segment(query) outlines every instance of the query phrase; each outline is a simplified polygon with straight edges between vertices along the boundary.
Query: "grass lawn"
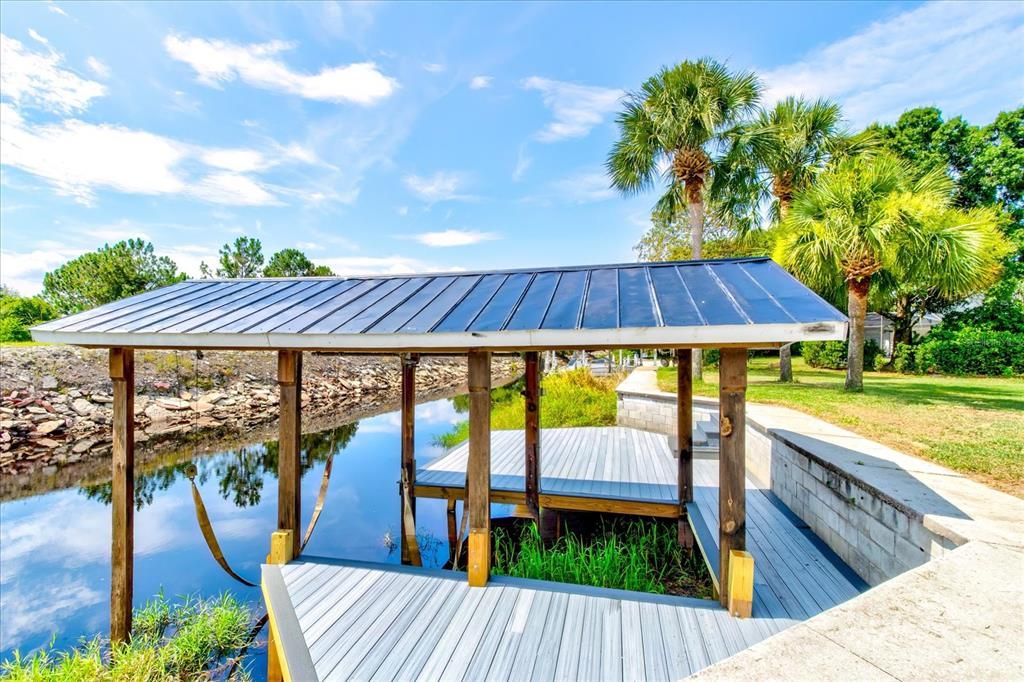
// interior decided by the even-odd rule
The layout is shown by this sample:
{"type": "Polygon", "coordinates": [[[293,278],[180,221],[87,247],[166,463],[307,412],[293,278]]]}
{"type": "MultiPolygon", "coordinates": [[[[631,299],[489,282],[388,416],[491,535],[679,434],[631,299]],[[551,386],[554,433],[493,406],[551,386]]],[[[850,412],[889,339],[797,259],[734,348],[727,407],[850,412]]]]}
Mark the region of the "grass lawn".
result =
{"type": "MultiPolygon", "coordinates": [[[[1024,497],[1024,380],[1017,378],[992,378],[906,375],[891,373],[865,372],[864,393],[850,393],[843,390],[844,371],[816,369],[806,366],[800,357],[793,358],[795,383],[786,385],[777,381],[778,358],[751,358],[749,372],[748,401],[781,405],[806,412],[907,453],[929,459],[1019,497],[1024,497]]],[[[705,369],[705,381],[695,384],[694,393],[716,397],[718,376],[716,369],[705,369]]],[[[662,390],[675,392],[676,368],[658,368],[658,382],[662,390]]]]}

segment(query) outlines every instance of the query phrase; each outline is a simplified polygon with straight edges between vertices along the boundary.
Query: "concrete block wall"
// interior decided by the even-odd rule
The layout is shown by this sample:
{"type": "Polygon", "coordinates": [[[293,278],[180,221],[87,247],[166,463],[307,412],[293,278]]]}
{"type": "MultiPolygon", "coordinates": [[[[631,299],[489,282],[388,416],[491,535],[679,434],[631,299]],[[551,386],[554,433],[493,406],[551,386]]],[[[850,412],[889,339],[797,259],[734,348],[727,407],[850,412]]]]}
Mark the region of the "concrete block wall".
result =
{"type": "Polygon", "coordinates": [[[772,491],[826,543],[841,558],[870,585],[875,585],[939,556],[958,546],[955,542],[926,528],[920,514],[867,485],[863,481],[777,434],[772,434],[771,467],[772,491]]]}
{"type": "MultiPolygon", "coordinates": [[[[746,453],[747,472],[757,485],[769,489],[868,584],[876,585],[909,569],[922,564],[956,547],[958,543],[927,528],[920,514],[866,484],[854,475],[830,463],[825,452],[812,452],[796,445],[748,415],[746,453]]],[[[664,392],[620,391],[618,397],[618,424],[669,434],[675,433],[676,413],[675,396],[664,392]]],[[[706,398],[694,398],[695,409],[717,420],[717,402],[706,398]]]]}
{"type": "Polygon", "coordinates": [[[652,395],[647,395],[635,393],[619,392],[617,398],[617,425],[641,429],[671,435],[676,434],[676,405],[675,396],[670,394],[652,395]]]}

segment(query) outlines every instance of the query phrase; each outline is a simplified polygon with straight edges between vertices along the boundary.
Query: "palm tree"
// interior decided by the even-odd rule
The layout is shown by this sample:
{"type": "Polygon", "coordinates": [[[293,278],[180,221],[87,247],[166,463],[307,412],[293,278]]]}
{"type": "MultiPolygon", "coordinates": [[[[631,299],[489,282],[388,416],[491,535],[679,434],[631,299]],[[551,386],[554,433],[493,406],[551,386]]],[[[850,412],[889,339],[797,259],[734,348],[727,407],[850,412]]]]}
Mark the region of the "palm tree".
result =
{"type": "MultiPolygon", "coordinates": [[[[730,141],[739,124],[755,110],[761,90],[758,78],[751,72],[732,73],[723,65],[711,59],[705,58],[664,68],[644,83],[639,91],[628,94],[617,120],[621,134],[607,158],[606,167],[613,187],[627,195],[633,195],[652,189],[663,174],[668,189],[658,202],[656,210],[667,216],[680,214],[684,206],[687,212],[693,259],[701,259],[707,194],[715,185],[715,166],[730,145],[730,141]]],[[[701,378],[700,352],[694,354],[693,377],[701,378]]]]}
{"type": "MultiPolygon", "coordinates": [[[[774,200],[774,214],[779,221],[785,219],[795,194],[809,186],[815,177],[826,169],[828,165],[853,153],[861,153],[874,147],[874,135],[866,132],[851,137],[843,127],[841,110],[838,104],[826,99],[810,101],[801,98],[787,97],[768,109],[762,109],[751,127],[749,150],[745,156],[753,159],[766,176],[766,187],[774,200]]],[[[791,346],[787,345],[780,348],[780,381],[792,382],[791,346]]]]}
{"type": "Polygon", "coordinates": [[[953,183],[940,168],[917,179],[911,167],[890,153],[846,158],[819,176],[815,182],[794,197],[782,226],[782,234],[776,245],[775,258],[811,286],[825,291],[843,282],[847,295],[850,324],[846,386],[847,390],[863,390],[864,317],[871,288],[919,278],[927,279],[938,292],[952,299],[998,278],[1002,257],[1009,248],[998,227],[998,213],[988,208],[965,211],[952,206],[953,183]]]}

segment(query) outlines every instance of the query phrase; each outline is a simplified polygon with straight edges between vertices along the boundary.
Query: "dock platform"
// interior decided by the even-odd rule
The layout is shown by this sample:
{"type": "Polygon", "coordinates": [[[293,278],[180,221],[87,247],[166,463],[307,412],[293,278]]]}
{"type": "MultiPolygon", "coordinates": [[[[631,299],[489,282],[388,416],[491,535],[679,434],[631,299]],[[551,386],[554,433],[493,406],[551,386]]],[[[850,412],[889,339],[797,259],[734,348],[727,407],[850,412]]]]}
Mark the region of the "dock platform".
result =
{"type": "MultiPolygon", "coordinates": [[[[492,576],[485,587],[469,587],[464,573],[313,557],[263,568],[263,586],[290,679],[351,680],[678,680],[862,593],[867,586],[771,493],[747,479],[747,549],[755,558],[754,606],[751,619],[734,618],[715,601],[492,576]]],[[[659,505],[677,510],[676,465],[666,437],[626,427],[555,429],[543,432],[541,499],[588,503],[590,508],[659,505]]],[[[708,452],[694,459],[694,501],[688,505],[689,519],[708,566],[717,581],[718,551],[718,462],[708,452]]],[[[494,464],[492,479],[495,501],[514,501],[523,494],[523,433],[496,431],[492,433],[494,464]]],[[[465,474],[465,448],[458,448],[417,471],[417,492],[460,498],[465,474]]]]}
{"type": "Polygon", "coordinates": [[[283,566],[263,566],[264,593],[276,624],[291,680],[648,680],[655,682],[678,680],[757,643],[792,623],[763,614],[747,619],[732,618],[717,602],[493,576],[486,587],[468,587],[464,573],[309,557],[283,566]]]}

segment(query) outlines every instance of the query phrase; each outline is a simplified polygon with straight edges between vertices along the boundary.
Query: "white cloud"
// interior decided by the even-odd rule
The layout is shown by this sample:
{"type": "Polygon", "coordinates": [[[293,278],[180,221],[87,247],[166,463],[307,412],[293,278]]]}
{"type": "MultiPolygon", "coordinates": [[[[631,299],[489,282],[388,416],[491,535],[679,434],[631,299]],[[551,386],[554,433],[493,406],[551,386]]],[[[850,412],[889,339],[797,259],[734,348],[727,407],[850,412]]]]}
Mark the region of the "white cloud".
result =
{"type": "Polygon", "coordinates": [[[429,176],[409,175],[402,179],[406,186],[415,194],[425,201],[432,203],[437,201],[454,200],[464,200],[470,197],[459,192],[465,181],[461,174],[452,172],[439,171],[429,176]]]}
{"type": "Polygon", "coordinates": [[[367,62],[324,68],[314,75],[295,71],[278,58],[280,53],[293,48],[293,44],[281,41],[272,41],[267,43],[242,45],[220,40],[209,40],[168,35],[163,43],[170,56],[191,66],[195,71],[201,83],[215,87],[238,78],[254,87],[297,95],[307,99],[334,102],[352,102],[363,105],[370,105],[391,95],[399,85],[396,80],[381,73],[374,63],[367,62]]]}
{"type": "Polygon", "coordinates": [[[87,123],[76,119],[67,119],[59,123],[34,125],[25,120],[13,106],[0,103],[0,158],[4,164],[44,179],[60,194],[87,205],[94,204],[98,190],[109,190],[129,194],[186,196],[217,204],[251,206],[280,204],[284,195],[315,203],[330,199],[346,202],[348,197],[311,188],[273,186],[246,173],[260,172],[290,161],[305,162],[312,154],[298,145],[280,146],[267,152],[246,148],[226,149],[201,147],[144,131],[112,125],[87,123]],[[192,160],[198,160],[215,171],[208,174],[194,174],[192,160]]]}
{"type": "Polygon", "coordinates": [[[416,241],[430,247],[454,247],[471,245],[486,241],[500,239],[499,235],[491,232],[484,232],[467,230],[447,229],[449,230],[421,233],[410,237],[416,241]]]}
{"type": "Polygon", "coordinates": [[[202,153],[202,161],[209,166],[239,173],[255,171],[267,168],[269,164],[267,159],[259,151],[248,149],[211,149],[202,153]]]}
{"type": "Polygon", "coordinates": [[[518,149],[516,163],[512,175],[512,181],[519,182],[532,164],[532,158],[526,154],[525,144],[521,144],[518,149]]]}
{"type": "Polygon", "coordinates": [[[69,16],[62,8],[52,2],[48,4],[48,10],[51,12],[65,17],[69,16]]]}
{"type": "Polygon", "coordinates": [[[524,80],[521,87],[528,90],[536,90],[542,93],[543,102],[553,113],[555,119],[535,135],[538,140],[544,142],[553,142],[566,139],[586,136],[590,130],[602,122],[605,116],[618,108],[620,99],[624,94],[622,90],[576,84],[533,76],[524,80]]]}
{"type": "Polygon", "coordinates": [[[397,214],[401,216],[407,216],[409,210],[407,206],[399,206],[396,210],[397,214]]]}
{"type": "Polygon", "coordinates": [[[491,87],[493,81],[493,77],[484,75],[479,75],[474,77],[470,80],[469,87],[474,90],[485,89],[491,87]]]}
{"type": "Polygon", "coordinates": [[[978,124],[990,120],[998,111],[1019,105],[1024,91],[1024,71],[1021,67],[1021,46],[1024,42],[1024,6],[1020,3],[969,3],[933,2],[870,25],[858,33],[808,53],[801,61],[761,73],[766,84],[766,100],[772,102],[788,95],[833,97],[843,105],[845,114],[857,128],[876,120],[893,121],[907,108],[935,104],[949,115],[963,114],[978,124]]]}
{"type": "Polygon", "coordinates": [[[257,206],[276,205],[281,203],[273,193],[269,192],[264,184],[247,176],[237,173],[223,172],[208,175],[200,179],[195,185],[190,188],[190,193],[199,198],[212,203],[251,206],[257,206]]]}
{"type": "Polygon", "coordinates": [[[29,27],[28,32],[30,37],[34,40],[44,45],[49,46],[49,41],[33,29],[29,27]]]}
{"type": "Polygon", "coordinates": [[[423,69],[428,72],[436,74],[444,72],[446,69],[445,65],[438,63],[423,63],[423,69]]]}
{"type": "Polygon", "coordinates": [[[438,265],[424,262],[415,258],[396,255],[385,257],[372,257],[358,256],[317,259],[317,263],[323,263],[332,269],[336,274],[346,276],[357,276],[391,274],[397,275],[430,272],[455,272],[464,270],[464,268],[438,265]]]}
{"type": "Polygon", "coordinates": [[[323,247],[319,244],[315,242],[301,241],[296,243],[296,248],[300,249],[304,251],[322,251],[323,247]]]}
{"type": "Polygon", "coordinates": [[[126,193],[145,194],[169,194],[185,192],[186,184],[174,167],[188,154],[185,146],[171,139],[145,132],[109,125],[97,125],[71,119],[55,124],[33,126],[24,121],[14,108],[6,104],[0,104],[0,157],[4,163],[48,180],[60,194],[71,196],[84,203],[92,202],[96,188],[107,188],[126,193]]]}
{"type": "Polygon", "coordinates": [[[607,200],[617,196],[615,190],[610,187],[610,181],[603,170],[584,170],[552,183],[551,187],[552,193],[549,198],[556,201],[569,201],[575,203],[590,203],[607,200]]]}
{"type": "MultiPolygon", "coordinates": [[[[92,99],[105,95],[107,90],[103,84],[82,78],[61,66],[63,56],[52,50],[47,54],[40,54],[27,49],[20,41],[0,33],[0,92],[20,106],[32,105],[47,110],[65,114],[86,109],[92,99]]],[[[36,34],[37,39],[46,40],[36,34]]]]}
{"type": "Polygon", "coordinates": [[[33,295],[41,292],[43,275],[80,254],[77,249],[62,249],[40,248],[30,252],[18,252],[6,250],[0,251],[0,283],[13,289],[23,295],[33,295]]]}
{"type": "Polygon", "coordinates": [[[89,56],[85,62],[88,67],[97,77],[105,79],[110,76],[110,68],[101,60],[93,56],[89,56]]]}

